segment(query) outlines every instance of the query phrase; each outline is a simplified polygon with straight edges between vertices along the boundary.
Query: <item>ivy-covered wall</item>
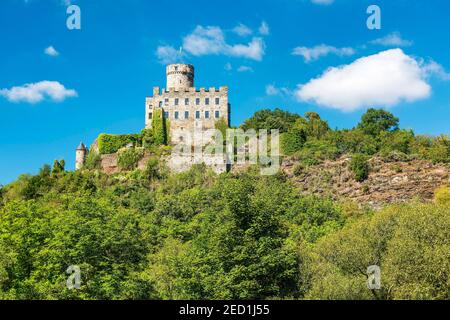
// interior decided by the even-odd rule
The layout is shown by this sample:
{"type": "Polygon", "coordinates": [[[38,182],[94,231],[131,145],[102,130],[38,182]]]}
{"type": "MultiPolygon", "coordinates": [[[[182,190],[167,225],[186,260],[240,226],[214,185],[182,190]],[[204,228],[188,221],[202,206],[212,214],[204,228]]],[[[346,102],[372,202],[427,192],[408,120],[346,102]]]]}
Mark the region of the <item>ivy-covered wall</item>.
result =
{"type": "Polygon", "coordinates": [[[142,138],[140,134],[130,134],[120,135],[104,134],[100,134],[98,138],[98,148],[100,154],[108,154],[115,153],[121,148],[125,147],[127,144],[131,143],[135,146],[140,146],[142,143],[142,138]]]}

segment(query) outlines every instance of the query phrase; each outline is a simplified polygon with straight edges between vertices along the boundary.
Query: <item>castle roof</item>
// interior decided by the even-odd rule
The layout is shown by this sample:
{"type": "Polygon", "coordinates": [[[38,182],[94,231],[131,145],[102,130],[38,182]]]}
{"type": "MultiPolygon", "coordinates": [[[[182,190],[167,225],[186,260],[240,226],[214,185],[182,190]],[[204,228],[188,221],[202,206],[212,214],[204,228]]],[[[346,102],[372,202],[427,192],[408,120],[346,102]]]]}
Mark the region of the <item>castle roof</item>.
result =
{"type": "Polygon", "coordinates": [[[84,142],[80,142],[80,143],[76,150],[86,150],[86,148],[84,144],[82,143],[84,142]]]}

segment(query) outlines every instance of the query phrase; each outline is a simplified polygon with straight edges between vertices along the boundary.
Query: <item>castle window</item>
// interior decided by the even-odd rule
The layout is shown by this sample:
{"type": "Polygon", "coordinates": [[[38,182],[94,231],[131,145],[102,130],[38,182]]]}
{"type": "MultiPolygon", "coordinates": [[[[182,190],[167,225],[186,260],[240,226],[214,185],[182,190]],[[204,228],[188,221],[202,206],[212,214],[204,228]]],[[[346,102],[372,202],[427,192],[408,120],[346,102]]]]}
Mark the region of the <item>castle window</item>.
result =
{"type": "Polygon", "coordinates": [[[189,119],[189,111],[185,111],[184,116],[185,119],[189,119]]]}
{"type": "Polygon", "coordinates": [[[167,97],[164,101],[164,103],[167,107],[169,103],[169,99],[167,97]]]}
{"type": "Polygon", "coordinates": [[[148,119],[152,119],[152,113],[151,111],[148,115],[148,119]]]}
{"type": "Polygon", "coordinates": [[[215,111],[215,117],[216,119],[220,118],[220,112],[219,111],[215,111]]]}
{"type": "Polygon", "coordinates": [[[209,119],[209,111],[205,111],[205,118],[208,119],[209,119]]]}
{"type": "Polygon", "coordinates": [[[196,105],[200,105],[200,98],[196,98],[196,105]]]}
{"type": "Polygon", "coordinates": [[[177,97],[175,100],[175,105],[178,105],[179,104],[179,100],[177,97]]]}
{"type": "Polygon", "coordinates": [[[185,105],[189,105],[189,98],[185,98],[185,105]]]}
{"type": "Polygon", "coordinates": [[[218,105],[220,104],[220,99],[219,98],[215,98],[215,104],[218,105]]]}
{"type": "Polygon", "coordinates": [[[159,107],[162,107],[163,102],[161,100],[159,103],[159,107]]]}
{"type": "Polygon", "coordinates": [[[196,111],[195,115],[196,119],[200,119],[200,111],[196,111]]]}
{"type": "Polygon", "coordinates": [[[179,119],[179,113],[180,112],[176,111],[174,113],[174,119],[179,119]]]}
{"type": "Polygon", "coordinates": [[[209,98],[205,98],[205,105],[209,105],[209,98]]]}
{"type": "Polygon", "coordinates": [[[178,71],[178,66],[175,66],[175,71],[178,71]]]}
{"type": "Polygon", "coordinates": [[[167,119],[169,118],[169,112],[165,111],[164,114],[164,118],[167,119]]]}

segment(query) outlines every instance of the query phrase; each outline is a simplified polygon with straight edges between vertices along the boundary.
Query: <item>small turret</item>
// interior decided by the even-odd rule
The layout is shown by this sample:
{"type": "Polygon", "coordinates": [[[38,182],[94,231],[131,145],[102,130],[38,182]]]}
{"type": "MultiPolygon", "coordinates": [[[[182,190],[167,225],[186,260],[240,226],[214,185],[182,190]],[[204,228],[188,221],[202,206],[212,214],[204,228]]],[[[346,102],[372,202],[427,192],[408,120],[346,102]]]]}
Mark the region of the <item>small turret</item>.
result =
{"type": "Polygon", "coordinates": [[[80,143],[76,150],[76,160],[75,169],[78,170],[82,169],[84,165],[87,153],[87,150],[83,142],[80,142],[80,143]]]}

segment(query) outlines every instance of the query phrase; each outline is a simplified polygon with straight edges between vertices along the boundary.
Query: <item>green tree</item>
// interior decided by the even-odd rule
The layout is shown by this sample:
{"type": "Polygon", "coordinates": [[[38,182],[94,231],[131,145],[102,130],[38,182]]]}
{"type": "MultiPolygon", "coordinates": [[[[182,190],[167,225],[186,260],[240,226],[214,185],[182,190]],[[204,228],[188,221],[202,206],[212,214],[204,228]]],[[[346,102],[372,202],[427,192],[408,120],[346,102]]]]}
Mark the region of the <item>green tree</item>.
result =
{"type": "Polygon", "coordinates": [[[362,116],[361,120],[356,128],[363,130],[362,131],[367,134],[376,137],[382,132],[387,131],[394,131],[398,129],[398,125],[399,119],[389,112],[382,109],[375,109],[371,108],[362,116]]]}
{"type": "Polygon", "coordinates": [[[273,110],[266,109],[258,111],[250,118],[245,121],[241,128],[245,130],[252,129],[258,130],[263,129],[271,130],[272,129],[279,129],[280,133],[287,132],[290,127],[294,125],[295,121],[301,117],[297,114],[291,113],[277,108],[273,110]]]}

